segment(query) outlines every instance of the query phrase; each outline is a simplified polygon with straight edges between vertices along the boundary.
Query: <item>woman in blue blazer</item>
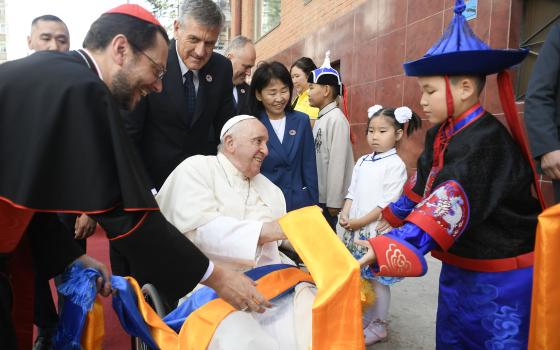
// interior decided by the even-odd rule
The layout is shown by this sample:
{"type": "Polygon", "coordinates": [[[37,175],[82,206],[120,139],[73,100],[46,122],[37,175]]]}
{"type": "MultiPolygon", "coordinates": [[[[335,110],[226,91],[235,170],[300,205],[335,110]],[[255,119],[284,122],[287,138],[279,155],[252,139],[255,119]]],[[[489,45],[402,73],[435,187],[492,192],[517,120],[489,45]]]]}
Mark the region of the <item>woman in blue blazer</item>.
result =
{"type": "Polygon", "coordinates": [[[290,74],[286,67],[278,62],[262,62],[253,74],[250,91],[249,102],[252,113],[261,120],[268,130],[269,139],[267,144],[269,153],[261,167],[261,173],[279,187],[284,194],[288,211],[311,205],[318,204],[318,185],[314,142],[308,115],[293,110],[290,103],[293,86],[290,74]]]}

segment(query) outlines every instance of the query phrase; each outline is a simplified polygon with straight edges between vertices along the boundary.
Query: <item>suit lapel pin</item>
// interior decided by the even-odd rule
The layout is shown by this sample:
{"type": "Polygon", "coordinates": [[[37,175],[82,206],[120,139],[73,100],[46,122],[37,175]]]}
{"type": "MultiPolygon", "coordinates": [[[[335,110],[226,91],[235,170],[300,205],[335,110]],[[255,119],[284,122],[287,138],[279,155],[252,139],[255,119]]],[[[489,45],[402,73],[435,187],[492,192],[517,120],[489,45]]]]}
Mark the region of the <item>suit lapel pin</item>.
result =
{"type": "Polygon", "coordinates": [[[211,83],[213,79],[211,75],[209,73],[207,76],[206,74],[206,78],[205,76],[207,82],[210,83],[211,83]]]}
{"type": "Polygon", "coordinates": [[[239,90],[241,91],[240,92],[243,94],[245,93],[245,89],[243,88],[239,90]]]}
{"type": "Polygon", "coordinates": [[[290,130],[289,131],[289,135],[292,136],[296,135],[296,130],[292,129],[290,130]]]}

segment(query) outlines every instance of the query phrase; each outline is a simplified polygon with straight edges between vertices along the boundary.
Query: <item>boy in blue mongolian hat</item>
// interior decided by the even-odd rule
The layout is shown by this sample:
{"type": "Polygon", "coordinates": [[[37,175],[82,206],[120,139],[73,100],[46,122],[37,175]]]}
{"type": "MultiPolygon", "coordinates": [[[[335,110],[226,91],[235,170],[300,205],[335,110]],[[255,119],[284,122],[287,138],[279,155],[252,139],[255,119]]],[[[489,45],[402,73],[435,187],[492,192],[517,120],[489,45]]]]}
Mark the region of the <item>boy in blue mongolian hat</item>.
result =
{"type": "Polygon", "coordinates": [[[343,93],[343,87],[339,73],[330,66],[330,52],[327,51],[323,65],[312,71],[308,78],[309,88],[309,102],[311,106],[319,108],[319,114],[313,128],[313,135],[315,144],[320,206],[322,207],[324,216],[334,231],[338,219],[338,215],[344,203],[348,188],[350,184],[354,163],[350,134],[350,125],[342,110],[338,107],[337,98],[343,93]]]}
{"type": "Polygon", "coordinates": [[[437,349],[527,349],[531,300],[533,251],[537,218],[542,206],[531,194],[531,186],[535,179],[527,144],[524,140],[520,122],[515,110],[510,80],[505,69],[520,63],[528,53],[523,50],[496,50],[489,47],[474,35],[462,14],[465,8],[463,0],[456,0],[454,18],[441,39],[421,59],[403,64],[406,75],[417,76],[422,94],[420,102],[427,117],[435,126],[427,132],[424,151],[418,160],[416,176],[410,179],[401,198],[383,211],[383,218],[395,229],[361,244],[372,247],[360,261],[364,265],[369,264],[376,274],[390,276],[422,276],[427,268],[423,255],[429,252],[443,262],[440,278],[436,331],[437,349]],[[513,138],[502,124],[479,104],[479,96],[488,74],[499,73],[498,82],[502,104],[513,138]]]}

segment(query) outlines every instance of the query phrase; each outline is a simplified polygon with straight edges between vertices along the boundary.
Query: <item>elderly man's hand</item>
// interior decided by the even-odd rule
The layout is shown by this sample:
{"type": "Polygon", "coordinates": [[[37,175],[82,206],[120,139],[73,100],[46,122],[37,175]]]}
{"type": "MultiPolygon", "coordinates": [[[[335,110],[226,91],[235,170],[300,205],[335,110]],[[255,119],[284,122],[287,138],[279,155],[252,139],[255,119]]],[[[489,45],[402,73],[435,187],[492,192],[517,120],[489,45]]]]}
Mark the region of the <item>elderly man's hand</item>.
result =
{"type": "Polygon", "coordinates": [[[215,290],[220,297],[237,309],[241,311],[250,311],[262,313],[268,308],[273,306],[257,291],[255,282],[243,274],[215,265],[212,274],[202,283],[215,290]]]}
{"type": "Polygon", "coordinates": [[[274,222],[269,222],[263,223],[258,243],[260,245],[270,242],[276,241],[283,240],[287,239],[282,229],[277,221],[272,221],[274,222]]]}
{"type": "Polygon", "coordinates": [[[541,158],[541,166],[543,173],[553,180],[560,180],[560,150],[556,150],[545,154],[541,158]]]}

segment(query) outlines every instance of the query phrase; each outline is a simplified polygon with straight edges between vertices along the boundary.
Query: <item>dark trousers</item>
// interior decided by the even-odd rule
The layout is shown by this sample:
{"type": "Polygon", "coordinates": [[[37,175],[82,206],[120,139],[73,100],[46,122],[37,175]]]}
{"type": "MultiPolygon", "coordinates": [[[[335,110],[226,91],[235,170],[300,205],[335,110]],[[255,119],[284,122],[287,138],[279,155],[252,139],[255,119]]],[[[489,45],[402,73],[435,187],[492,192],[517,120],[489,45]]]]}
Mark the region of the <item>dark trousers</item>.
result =
{"type": "MultiPolygon", "coordinates": [[[[39,336],[49,337],[53,335],[57,328],[59,319],[50,288],[49,281],[35,275],[35,289],[34,308],[35,306],[34,323],[38,328],[39,336]]],[[[74,235],[74,226],[77,215],[75,214],[58,214],[58,218],[63,224],[69,235],[74,235]]],[[[76,242],[83,250],[85,255],[86,249],[86,239],[82,240],[76,240],[76,242]]],[[[58,304],[60,309],[63,302],[63,297],[60,293],[58,296],[58,304]]]]}
{"type": "Polygon", "coordinates": [[[323,214],[323,215],[331,227],[334,232],[336,233],[336,225],[338,221],[338,216],[331,216],[325,204],[319,204],[320,208],[321,207],[323,214]]]}
{"type": "Polygon", "coordinates": [[[12,311],[12,292],[10,283],[7,272],[7,264],[8,256],[0,253],[0,349],[17,349],[17,341],[11,313],[12,311]]]}
{"type": "MultiPolygon", "coordinates": [[[[110,241],[109,246],[110,259],[111,269],[113,275],[122,276],[131,276],[135,277],[132,272],[126,256],[121,253],[110,241]]],[[[153,286],[158,290],[158,295],[167,313],[168,312],[176,308],[178,303],[178,300],[173,299],[165,295],[161,290],[157,288],[157,284],[153,286]]]]}
{"type": "Polygon", "coordinates": [[[55,307],[50,288],[49,281],[41,278],[36,275],[35,280],[34,314],[34,323],[38,328],[39,336],[53,336],[59,321],[57,311],[55,307]]]}

